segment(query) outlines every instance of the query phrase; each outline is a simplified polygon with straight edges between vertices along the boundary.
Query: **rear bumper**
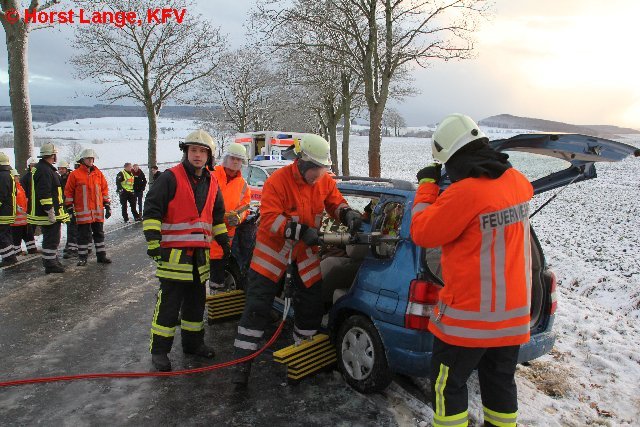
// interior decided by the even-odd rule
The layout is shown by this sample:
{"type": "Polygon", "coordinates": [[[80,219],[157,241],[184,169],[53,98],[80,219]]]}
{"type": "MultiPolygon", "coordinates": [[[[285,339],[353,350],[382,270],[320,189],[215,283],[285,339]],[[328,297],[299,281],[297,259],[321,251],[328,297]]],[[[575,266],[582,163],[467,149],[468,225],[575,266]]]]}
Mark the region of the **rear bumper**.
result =
{"type": "MultiPolygon", "coordinates": [[[[391,371],[409,376],[424,377],[429,375],[433,343],[433,336],[430,332],[413,330],[388,323],[379,321],[373,321],[379,332],[385,347],[388,365],[391,371]]],[[[557,335],[551,329],[551,321],[546,331],[532,335],[528,343],[521,345],[518,362],[520,363],[530,361],[546,354],[552,349],[557,335]]]]}

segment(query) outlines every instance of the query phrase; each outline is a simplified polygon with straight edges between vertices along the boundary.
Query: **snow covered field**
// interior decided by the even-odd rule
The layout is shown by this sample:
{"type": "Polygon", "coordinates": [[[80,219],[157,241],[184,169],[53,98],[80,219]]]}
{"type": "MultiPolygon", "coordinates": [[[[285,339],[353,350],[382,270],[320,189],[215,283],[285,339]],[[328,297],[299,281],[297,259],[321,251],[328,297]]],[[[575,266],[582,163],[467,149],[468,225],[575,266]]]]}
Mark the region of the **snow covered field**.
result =
{"type": "MultiPolygon", "coordinates": [[[[619,163],[597,165],[598,178],[570,186],[532,220],[549,264],[558,277],[558,309],[555,326],[558,338],[552,353],[518,369],[517,380],[520,392],[520,426],[640,425],[640,327],[640,238],[640,159],[631,158],[619,163]]],[[[114,216],[106,222],[110,228],[122,222],[115,192],[115,175],[125,161],[146,163],[146,118],[102,118],[62,122],[52,126],[37,124],[36,135],[51,138],[59,144],[64,158],[75,139],[86,148],[94,148],[100,157],[95,163],[101,168],[117,168],[105,171],[112,190],[114,216]]],[[[416,172],[430,162],[430,140],[419,138],[384,138],[382,149],[383,176],[414,181],[416,172]]],[[[176,142],[197,126],[192,121],[161,119],[159,127],[166,130],[159,135],[158,162],[174,162],[180,158],[176,142]]],[[[411,399],[399,386],[393,386],[386,392],[386,398],[397,406],[399,424],[425,426],[430,424],[431,410],[411,399]]],[[[352,175],[367,175],[367,137],[352,136],[350,154],[352,175]]],[[[473,425],[478,425],[483,412],[476,378],[470,386],[470,413],[473,425]]],[[[505,138],[522,132],[485,128],[491,138],[505,138]]],[[[620,141],[640,148],[640,139],[637,135],[620,141]]],[[[536,197],[534,208],[552,195],[546,193],[536,197]]],[[[416,380],[420,387],[428,387],[428,381],[416,380]]],[[[9,131],[4,123],[0,123],[0,133],[9,131]]],[[[12,149],[1,149],[12,158],[12,149]]],[[[537,176],[543,170],[533,170],[537,176]]]]}

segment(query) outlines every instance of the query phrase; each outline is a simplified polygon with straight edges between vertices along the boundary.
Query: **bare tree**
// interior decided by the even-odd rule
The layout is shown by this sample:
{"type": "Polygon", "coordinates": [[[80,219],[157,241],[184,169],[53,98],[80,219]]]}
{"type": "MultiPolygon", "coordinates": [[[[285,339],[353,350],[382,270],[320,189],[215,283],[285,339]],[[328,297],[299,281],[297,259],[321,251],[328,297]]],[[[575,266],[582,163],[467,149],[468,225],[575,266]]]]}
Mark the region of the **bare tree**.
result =
{"type": "Polygon", "coordinates": [[[228,116],[221,108],[209,108],[201,111],[199,121],[198,119],[197,124],[208,132],[216,139],[217,145],[217,150],[216,157],[220,158],[225,149],[233,139],[235,129],[235,124],[229,120],[228,116]]]}
{"type": "MultiPolygon", "coordinates": [[[[412,64],[427,67],[435,60],[467,59],[471,56],[474,48],[473,35],[481,18],[488,12],[491,0],[294,0],[291,6],[289,1],[265,0],[261,5],[263,15],[267,14],[274,27],[288,23],[292,26],[304,26],[310,28],[319,28],[327,35],[324,40],[315,40],[314,45],[327,54],[324,60],[338,62],[363,78],[364,94],[369,113],[369,176],[379,177],[381,173],[380,155],[382,120],[386,104],[393,91],[393,81],[412,64]],[[352,59],[344,62],[344,56],[352,59]]],[[[298,40],[296,44],[306,44],[306,40],[298,40]]]]}
{"type": "MultiPolygon", "coordinates": [[[[28,47],[28,39],[30,31],[42,27],[36,26],[28,21],[19,13],[25,9],[21,0],[2,0],[1,4],[0,21],[5,32],[8,64],[9,98],[11,106],[14,135],[14,151],[16,168],[21,172],[25,172],[27,160],[33,153],[32,116],[28,84],[28,63],[27,59],[28,47]]],[[[28,10],[42,11],[59,2],[54,0],[44,2],[37,0],[30,0],[28,10]]]]}
{"type": "MultiPolygon", "coordinates": [[[[161,7],[187,11],[183,21],[129,23],[121,28],[110,25],[77,25],[73,46],[76,52],[71,61],[75,66],[79,77],[92,79],[104,85],[105,89],[95,95],[112,103],[124,99],[132,99],[143,104],[146,110],[149,124],[148,151],[148,165],[156,164],[157,122],[162,107],[170,100],[181,100],[193,90],[193,84],[200,79],[210,75],[214,70],[224,44],[220,31],[202,16],[194,13],[195,8],[191,0],[167,0],[161,7]]],[[[146,17],[147,10],[158,8],[155,0],[103,0],[98,3],[93,0],[76,0],[80,5],[93,9],[136,11],[139,17],[146,17]]]]}
{"type": "Polygon", "coordinates": [[[201,80],[199,84],[201,88],[196,101],[200,103],[215,104],[221,106],[227,121],[231,123],[238,132],[245,132],[253,130],[265,130],[260,128],[269,121],[268,112],[270,95],[277,83],[274,72],[267,64],[266,58],[258,46],[246,46],[240,49],[223,53],[219,65],[212,74],[201,80]]]}
{"type": "Polygon", "coordinates": [[[386,135],[390,136],[389,128],[393,129],[393,136],[397,137],[400,136],[400,129],[406,127],[406,122],[405,120],[396,109],[388,108],[383,117],[383,127],[384,125],[386,135]]]}

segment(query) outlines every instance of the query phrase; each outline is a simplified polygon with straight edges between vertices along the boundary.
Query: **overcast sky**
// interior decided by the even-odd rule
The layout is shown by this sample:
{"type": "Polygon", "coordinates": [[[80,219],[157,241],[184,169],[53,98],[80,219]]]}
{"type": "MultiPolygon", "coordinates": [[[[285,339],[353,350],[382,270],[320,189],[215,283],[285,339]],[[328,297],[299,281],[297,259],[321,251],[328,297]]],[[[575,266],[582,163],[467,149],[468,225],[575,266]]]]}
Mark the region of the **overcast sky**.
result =
{"type": "MultiPolygon", "coordinates": [[[[475,59],[460,62],[434,63],[430,69],[415,69],[414,76],[418,94],[396,105],[410,125],[424,125],[437,122],[442,116],[452,112],[464,112],[478,120],[491,115],[505,113],[582,124],[614,124],[640,128],[640,25],[640,0],[497,0],[495,17],[484,24],[478,35],[477,55],[475,59]]],[[[101,102],[88,96],[92,87],[90,83],[73,79],[71,66],[67,62],[71,52],[68,40],[73,32],[71,26],[35,31],[30,38],[29,63],[31,100],[33,104],[92,105],[101,102]]],[[[244,22],[255,1],[196,0],[199,10],[226,33],[231,46],[241,46],[245,38],[244,22]]],[[[8,105],[6,51],[0,52],[0,105],[8,105]]]]}

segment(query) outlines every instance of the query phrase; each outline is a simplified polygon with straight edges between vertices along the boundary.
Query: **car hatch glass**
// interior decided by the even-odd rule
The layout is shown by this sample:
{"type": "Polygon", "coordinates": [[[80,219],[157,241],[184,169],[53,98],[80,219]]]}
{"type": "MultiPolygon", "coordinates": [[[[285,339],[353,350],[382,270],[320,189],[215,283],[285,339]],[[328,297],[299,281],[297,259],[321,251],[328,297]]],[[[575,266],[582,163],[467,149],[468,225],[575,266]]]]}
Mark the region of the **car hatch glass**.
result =
{"type": "Polygon", "coordinates": [[[263,185],[267,178],[267,176],[265,172],[261,169],[256,167],[252,167],[251,170],[251,174],[248,181],[248,184],[254,186],[259,186],[263,185]]]}
{"type": "Polygon", "coordinates": [[[519,151],[513,151],[509,150],[503,152],[509,155],[509,161],[512,165],[515,168],[522,173],[532,182],[538,179],[566,169],[572,166],[570,163],[564,160],[544,155],[534,153],[519,151]]]}

